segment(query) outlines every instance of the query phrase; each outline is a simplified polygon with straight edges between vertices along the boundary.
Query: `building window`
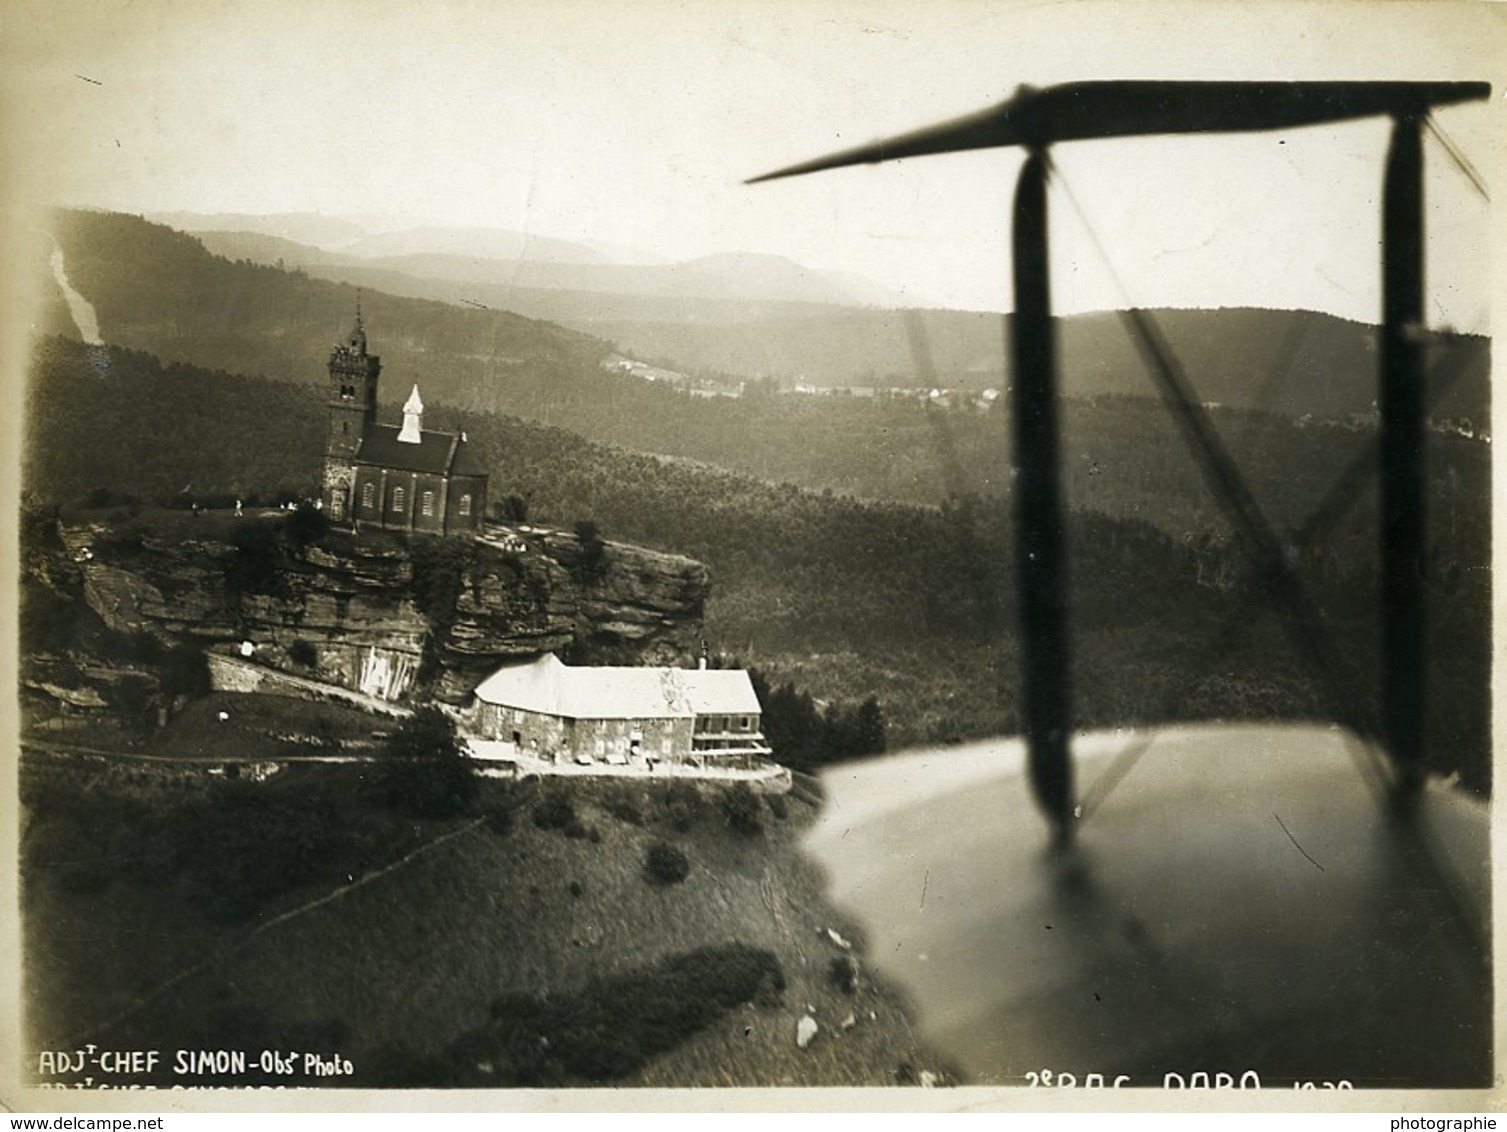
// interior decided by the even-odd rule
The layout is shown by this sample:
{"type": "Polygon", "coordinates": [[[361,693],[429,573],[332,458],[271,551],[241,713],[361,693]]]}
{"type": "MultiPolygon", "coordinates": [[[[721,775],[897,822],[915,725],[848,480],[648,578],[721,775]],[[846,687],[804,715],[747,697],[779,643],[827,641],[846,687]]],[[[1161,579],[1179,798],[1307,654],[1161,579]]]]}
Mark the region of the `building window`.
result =
{"type": "Polygon", "coordinates": [[[393,512],[403,512],[405,505],[405,494],[403,488],[400,486],[393,489],[392,498],[392,506],[391,508],[393,512]]]}
{"type": "Polygon", "coordinates": [[[423,516],[428,517],[432,517],[434,513],[434,492],[427,490],[422,493],[421,508],[423,516]]]}
{"type": "Polygon", "coordinates": [[[364,509],[370,509],[374,507],[375,503],[375,486],[372,482],[368,482],[363,485],[361,493],[361,504],[364,509]]]}
{"type": "Polygon", "coordinates": [[[471,496],[468,492],[461,495],[458,508],[458,514],[463,517],[471,515],[471,496]]]}
{"type": "Polygon", "coordinates": [[[749,731],[752,727],[752,719],[748,716],[742,716],[739,720],[739,729],[743,731],[749,731]]]}

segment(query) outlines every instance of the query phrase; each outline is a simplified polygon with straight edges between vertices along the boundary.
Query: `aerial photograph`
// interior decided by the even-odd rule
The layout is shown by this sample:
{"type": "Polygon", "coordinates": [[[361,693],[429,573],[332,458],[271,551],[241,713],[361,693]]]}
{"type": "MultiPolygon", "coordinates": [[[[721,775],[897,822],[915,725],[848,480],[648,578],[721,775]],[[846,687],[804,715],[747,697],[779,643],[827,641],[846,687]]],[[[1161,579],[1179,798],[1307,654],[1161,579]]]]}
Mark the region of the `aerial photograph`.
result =
{"type": "Polygon", "coordinates": [[[0,0],[6,601],[0,793],[0,1103],[15,1112],[108,1108],[121,1091],[170,1090],[178,1112],[273,1088],[281,1109],[375,1109],[416,1092],[438,1107],[1038,1109],[1140,1098],[1221,1110],[1301,1103],[1382,1111],[1495,1109],[1504,1058],[1494,995],[1492,315],[1505,300],[1491,182],[1507,175],[1507,6],[1480,0],[1066,0],[562,0],[61,0],[0,0]]]}

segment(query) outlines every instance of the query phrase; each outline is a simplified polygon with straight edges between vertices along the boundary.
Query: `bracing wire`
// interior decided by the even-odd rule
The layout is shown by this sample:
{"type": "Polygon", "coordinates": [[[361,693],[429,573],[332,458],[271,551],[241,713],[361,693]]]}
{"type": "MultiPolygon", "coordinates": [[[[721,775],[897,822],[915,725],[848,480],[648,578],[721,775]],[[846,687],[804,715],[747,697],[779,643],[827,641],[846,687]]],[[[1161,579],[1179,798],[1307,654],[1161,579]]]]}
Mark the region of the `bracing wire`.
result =
{"type": "MultiPolygon", "coordinates": [[[[1130,294],[1071,187],[1056,168],[1052,171],[1127,308],[1121,313],[1131,334],[1210,487],[1215,500],[1240,535],[1291,616],[1283,623],[1325,687],[1333,711],[1364,734],[1377,730],[1345,688],[1345,669],[1324,635],[1322,616],[1296,575],[1288,553],[1256,503],[1212,423],[1196,399],[1192,387],[1155,320],[1131,301],[1130,294]]],[[[1123,752],[1106,772],[1104,784],[1091,790],[1079,812],[1080,820],[1123,778],[1149,744],[1136,743],[1123,752]]]]}
{"type": "MultiPolygon", "coordinates": [[[[1301,527],[1293,542],[1300,552],[1341,519],[1354,504],[1378,457],[1378,444],[1373,440],[1357,453],[1301,527]]],[[[1150,737],[1135,741],[1118,754],[1083,797],[1079,806],[1079,821],[1087,818],[1122,780],[1151,743],[1150,737]]],[[[1262,598],[1253,595],[1240,604],[1204,652],[1197,668],[1210,669],[1233,645],[1234,638],[1262,598]]],[[[1347,747],[1358,768],[1380,800],[1388,775],[1376,747],[1347,735],[1347,747]]],[[[1457,355],[1450,366],[1433,375],[1427,390],[1428,407],[1438,404],[1467,369],[1462,356],[1457,355]]],[[[1166,697],[1152,716],[1168,714],[1177,704],[1177,695],[1166,697]]]]}
{"type": "Polygon", "coordinates": [[[1486,201],[1490,202],[1490,194],[1484,178],[1459,147],[1436,121],[1434,115],[1430,114],[1425,120],[1425,124],[1429,131],[1441,144],[1449,156],[1476,190],[1486,201]]]}

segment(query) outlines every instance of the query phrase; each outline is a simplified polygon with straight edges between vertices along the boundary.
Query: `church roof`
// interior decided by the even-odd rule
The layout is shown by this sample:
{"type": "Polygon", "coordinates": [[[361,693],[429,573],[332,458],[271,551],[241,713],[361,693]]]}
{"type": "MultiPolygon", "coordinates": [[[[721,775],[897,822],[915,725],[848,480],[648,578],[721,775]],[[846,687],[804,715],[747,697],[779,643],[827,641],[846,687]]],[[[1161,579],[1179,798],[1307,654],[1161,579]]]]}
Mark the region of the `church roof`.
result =
{"type": "Polygon", "coordinates": [[[762,709],[745,670],[695,670],[648,667],[567,667],[551,654],[531,662],[503,667],[476,687],[476,696],[484,702],[570,719],[686,718],[706,714],[760,714],[762,709]]]}
{"type": "Polygon", "coordinates": [[[420,433],[420,442],[412,443],[399,440],[400,426],[373,425],[366,434],[355,457],[357,463],[381,466],[397,470],[438,474],[481,475],[486,473],[467,452],[468,445],[455,433],[425,430],[420,433]]]}
{"type": "Polygon", "coordinates": [[[475,450],[473,446],[466,442],[463,432],[462,439],[459,445],[451,467],[451,475],[483,476],[488,474],[488,470],[484,465],[480,456],[475,450]]]}

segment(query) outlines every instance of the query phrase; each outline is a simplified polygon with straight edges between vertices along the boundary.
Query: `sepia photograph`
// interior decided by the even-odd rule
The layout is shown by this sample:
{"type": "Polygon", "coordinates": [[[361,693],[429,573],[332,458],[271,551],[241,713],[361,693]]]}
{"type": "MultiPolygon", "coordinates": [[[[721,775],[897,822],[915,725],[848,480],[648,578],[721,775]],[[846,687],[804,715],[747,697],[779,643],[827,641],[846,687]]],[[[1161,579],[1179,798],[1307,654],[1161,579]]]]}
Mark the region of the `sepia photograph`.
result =
{"type": "Polygon", "coordinates": [[[1493,321],[1507,293],[1500,272],[1507,6],[1485,0],[1066,0],[563,0],[60,0],[0,0],[6,543],[0,980],[0,1100],[9,1111],[171,1110],[611,1109],[1496,1111],[1503,1097],[1494,969],[1493,321]]]}

